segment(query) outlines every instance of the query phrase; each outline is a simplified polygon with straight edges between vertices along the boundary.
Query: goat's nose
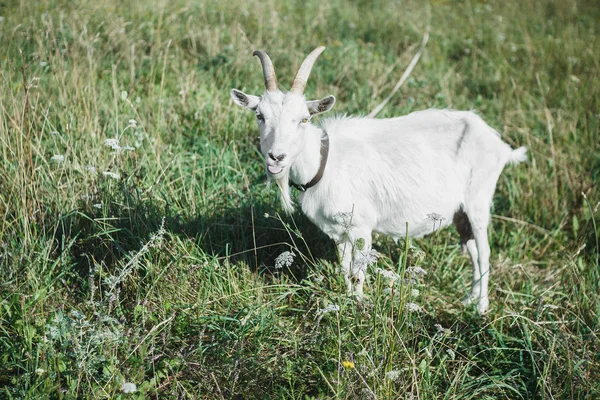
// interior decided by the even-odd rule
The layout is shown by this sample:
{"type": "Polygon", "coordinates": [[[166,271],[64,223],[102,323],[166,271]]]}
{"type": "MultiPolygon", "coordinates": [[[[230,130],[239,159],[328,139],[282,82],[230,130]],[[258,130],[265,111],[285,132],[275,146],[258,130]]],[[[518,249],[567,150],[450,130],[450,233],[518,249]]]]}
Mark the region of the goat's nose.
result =
{"type": "Polygon", "coordinates": [[[286,154],[275,155],[271,152],[268,153],[268,154],[271,159],[275,161],[283,161],[285,159],[286,155],[286,154]]]}

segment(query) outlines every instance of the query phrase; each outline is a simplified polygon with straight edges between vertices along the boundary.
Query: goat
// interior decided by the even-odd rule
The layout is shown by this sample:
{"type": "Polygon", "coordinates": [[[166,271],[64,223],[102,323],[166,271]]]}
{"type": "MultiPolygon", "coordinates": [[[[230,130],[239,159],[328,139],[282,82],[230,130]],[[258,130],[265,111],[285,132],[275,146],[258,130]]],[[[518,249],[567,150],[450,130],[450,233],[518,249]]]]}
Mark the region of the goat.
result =
{"type": "Polygon", "coordinates": [[[311,117],[331,110],[336,98],[331,95],[319,100],[306,101],[303,92],[314,63],[325,48],[321,46],[312,51],[300,66],[289,92],[279,91],[272,62],[265,52],[258,50],[252,53],[261,60],[266,90],[260,98],[235,89],[230,92],[233,102],[255,112],[260,132],[260,147],[266,161],[267,176],[278,185],[284,209],[290,214],[295,210],[290,195],[290,184],[301,190],[298,199],[302,210],[314,224],[336,242],[348,292],[361,296],[366,275],[364,259],[371,249],[373,230],[396,239],[406,236],[421,237],[455,222],[463,252],[468,251],[473,265],[471,293],[461,300],[466,304],[475,302],[479,313],[485,312],[489,306],[488,291],[490,249],[487,234],[493,194],[501,172],[507,163],[517,164],[527,159],[525,146],[514,150],[500,139],[500,135],[473,112],[430,109],[395,118],[381,119],[342,116],[324,120],[320,127],[310,123],[311,117]]]}

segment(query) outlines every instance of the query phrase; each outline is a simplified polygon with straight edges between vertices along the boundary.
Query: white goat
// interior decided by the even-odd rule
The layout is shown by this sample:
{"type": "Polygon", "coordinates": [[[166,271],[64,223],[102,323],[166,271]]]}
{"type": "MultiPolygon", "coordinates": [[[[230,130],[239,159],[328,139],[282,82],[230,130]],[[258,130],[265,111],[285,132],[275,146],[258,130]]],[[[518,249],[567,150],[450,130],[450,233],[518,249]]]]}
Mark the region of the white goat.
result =
{"type": "Polygon", "coordinates": [[[373,230],[397,239],[404,236],[421,237],[454,222],[463,248],[468,250],[473,264],[472,292],[463,299],[464,304],[475,302],[480,313],[488,309],[489,256],[488,229],[492,199],[497,181],[505,164],[522,162],[527,159],[525,146],[514,150],[500,139],[499,134],[474,113],[468,111],[426,110],[395,118],[379,119],[360,117],[341,117],[325,120],[320,127],[309,123],[311,116],[331,110],[336,100],[332,95],[320,100],[306,101],[303,92],[313,64],[325,47],[318,47],[304,60],[288,93],[278,90],[274,68],[268,55],[262,51],[253,52],[261,60],[267,92],[260,97],[232,89],[231,96],[234,102],[255,112],[260,132],[260,147],[265,157],[267,174],[279,187],[284,208],[289,214],[294,210],[290,194],[290,183],[301,190],[298,200],[304,213],[325,233],[337,243],[343,271],[348,290],[362,296],[365,277],[364,257],[370,252],[373,230]]]}

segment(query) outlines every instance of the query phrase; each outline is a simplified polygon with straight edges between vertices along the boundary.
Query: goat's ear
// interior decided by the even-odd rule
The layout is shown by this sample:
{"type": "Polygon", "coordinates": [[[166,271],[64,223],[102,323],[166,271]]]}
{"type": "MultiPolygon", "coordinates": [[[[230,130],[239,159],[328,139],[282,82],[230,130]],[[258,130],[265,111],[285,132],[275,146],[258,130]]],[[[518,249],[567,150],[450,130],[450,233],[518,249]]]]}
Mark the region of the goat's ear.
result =
{"type": "Polygon", "coordinates": [[[336,100],[334,96],[330,95],[320,100],[308,101],[306,103],[308,109],[310,114],[314,115],[326,112],[330,110],[334,105],[336,100]]]}
{"type": "Polygon", "coordinates": [[[230,92],[231,97],[236,104],[242,107],[248,108],[254,111],[258,105],[260,101],[260,97],[252,95],[248,95],[236,89],[232,89],[230,92]]]}

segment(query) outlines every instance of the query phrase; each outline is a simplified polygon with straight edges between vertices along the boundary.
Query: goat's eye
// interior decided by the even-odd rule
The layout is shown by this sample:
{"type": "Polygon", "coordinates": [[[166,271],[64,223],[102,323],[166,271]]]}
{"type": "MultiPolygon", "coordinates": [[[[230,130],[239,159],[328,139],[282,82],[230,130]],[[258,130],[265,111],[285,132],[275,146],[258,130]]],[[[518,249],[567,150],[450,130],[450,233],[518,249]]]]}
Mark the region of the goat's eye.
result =
{"type": "Polygon", "coordinates": [[[264,122],[264,116],[261,114],[256,114],[256,117],[259,122],[264,122]]]}
{"type": "Polygon", "coordinates": [[[309,120],[309,118],[304,118],[299,122],[303,123],[307,123],[309,120]]]}

